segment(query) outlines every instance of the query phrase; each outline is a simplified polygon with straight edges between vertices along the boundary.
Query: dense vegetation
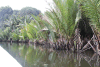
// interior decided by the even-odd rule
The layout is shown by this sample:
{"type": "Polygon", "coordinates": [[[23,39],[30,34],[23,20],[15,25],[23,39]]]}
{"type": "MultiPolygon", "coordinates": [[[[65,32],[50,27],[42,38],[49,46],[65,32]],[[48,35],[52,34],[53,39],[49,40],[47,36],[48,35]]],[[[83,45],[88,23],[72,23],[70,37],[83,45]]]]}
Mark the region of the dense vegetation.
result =
{"type": "Polygon", "coordinates": [[[9,15],[10,17],[13,13],[13,11],[11,7],[1,7],[0,10],[0,22],[5,20],[9,18],[9,15]]]}
{"type": "Polygon", "coordinates": [[[22,16],[34,14],[36,16],[40,13],[42,13],[40,11],[34,8],[30,7],[24,7],[26,8],[22,8],[20,12],[20,16],[22,16]]]}
{"type": "MultiPolygon", "coordinates": [[[[4,26],[4,28],[2,32],[1,30],[0,37],[1,37],[0,40],[2,41],[6,41],[11,39],[11,38],[15,41],[26,40],[30,40],[34,42],[35,41],[40,41],[42,40],[50,44],[54,44],[55,42],[55,47],[57,43],[57,45],[64,46],[66,50],[66,46],[69,44],[76,45],[76,41],[75,43],[73,39],[75,35],[75,30],[77,27],[78,23],[80,19],[84,19],[86,17],[90,18],[89,19],[89,21],[88,21],[90,25],[93,30],[92,30],[96,36],[98,35],[97,32],[99,32],[100,26],[100,0],[53,0],[54,3],[52,7],[51,5],[51,9],[46,12],[44,13],[46,14],[41,14],[39,13],[41,12],[36,9],[29,7],[24,8],[20,11],[17,11],[17,10],[13,12],[14,14],[9,19],[5,21],[7,23],[4,26]]],[[[84,21],[86,20],[82,20],[84,21]]],[[[10,10],[11,12],[11,9],[10,10]]]]}
{"type": "MultiPolygon", "coordinates": [[[[1,7],[0,10],[0,28],[4,28],[2,27],[6,24],[4,23],[10,23],[6,20],[10,20],[12,17],[13,16],[19,17],[17,16],[23,17],[27,15],[30,15],[31,17],[31,13],[32,14],[36,16],[40,14],[41,12],[40,11],[36,9],[31,7],[27,7],[23,8],[20,10],[12,10],[12,8],[8,6],[4,6],[6,7],[1,7]]],[[[24,19],[23,18],[23,20],[24,20],[24,19]]]]}
{"type": "Polygon", "coordinates": [[[36,16],[40,14],[41,12],[38,10],[34,8],[30,7],[23,8],[20,10],[12,10],[12,8],[8,6],[4,7],[1,7],[0,10],[0,29],[1,27],[0,32],[0,40],[3,41],[7,41],[11,39],[12,37],[14,41],[15,40],[19,40],[19,34],[22,34],[19,32],[25,25],[25,24],[30,22],[33,18],[32,19],[31,15],[35,15],[36,16]]]}

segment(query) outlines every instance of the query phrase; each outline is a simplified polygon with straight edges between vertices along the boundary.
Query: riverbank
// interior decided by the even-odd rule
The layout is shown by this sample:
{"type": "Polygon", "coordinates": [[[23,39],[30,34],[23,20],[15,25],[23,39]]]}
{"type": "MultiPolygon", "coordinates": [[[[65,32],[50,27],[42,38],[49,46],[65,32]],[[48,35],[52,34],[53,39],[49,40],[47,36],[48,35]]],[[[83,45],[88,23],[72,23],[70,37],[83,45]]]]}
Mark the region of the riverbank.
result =
{"type": "Polygon", "coordinates": [[[52,41],[46,40],[47,41],[43,40],[36,40],[33,42],[29,40],[25,40],[19,41],[20,40],[14,41],[13,40],[7,41],[1,41],[3,42],[7,42],[12,44],[13,43],[25,43],[34,45],[43,47],[44,48],[50,48],[54,50],[63,50],[70,51],[78,53],[84,52],[90,50],[94,52],[95,53],[99,54],[100,55],[99,45],[99,41],[100,40],[96,41],[95,36],[94,34],[93,37],[90,39],[86,38],[82,39],[81,38],[78,34],[77,36],[72,39],[71,39],[68,41],[63,38],[60,39],[60,38],[54,43],[50,42],[52,41]]]}

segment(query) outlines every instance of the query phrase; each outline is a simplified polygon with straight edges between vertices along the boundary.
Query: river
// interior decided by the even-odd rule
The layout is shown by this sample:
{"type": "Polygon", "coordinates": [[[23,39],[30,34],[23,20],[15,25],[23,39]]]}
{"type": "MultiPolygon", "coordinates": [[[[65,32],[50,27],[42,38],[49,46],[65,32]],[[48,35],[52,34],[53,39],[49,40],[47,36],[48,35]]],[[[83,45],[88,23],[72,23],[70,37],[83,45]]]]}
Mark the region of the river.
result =
{"type": "Polygon", "coordinates": [[[21,63],[22,67],[99,67],[100,65],[100,60],[99,56],[94,53],[90,51],[83,53],[75,53],[64,51],[54,51],[51,49],[42,48],[41,46],[37,46],[30,44],[31,45],[26,44],[16,43],[9,44],[11,43],[0,43],[0,46],[4,48],[2,49],[5,49],[12,57],[16,59],[19,63],[20,65],[21,63]]]}

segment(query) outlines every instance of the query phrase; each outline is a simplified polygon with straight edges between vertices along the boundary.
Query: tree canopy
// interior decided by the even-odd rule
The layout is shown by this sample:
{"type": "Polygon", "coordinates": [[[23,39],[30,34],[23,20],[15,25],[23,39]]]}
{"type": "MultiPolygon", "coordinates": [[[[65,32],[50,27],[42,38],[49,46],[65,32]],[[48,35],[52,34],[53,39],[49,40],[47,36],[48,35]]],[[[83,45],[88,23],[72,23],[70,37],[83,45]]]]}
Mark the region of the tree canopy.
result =
{"type": "Polygon", "coordinates": [[[19,10],[13,10],[13,15],[18,15],[19,14],[19,10]]]}
{"type": "Polygon", "coordinates": [[[42,13],[40,11],[35,8],[29,7],[24,7],[26,8],[22,8],[20,11],[20,15],[22,16],[34,14],[36,16],[40,14],[38,13],[42,13]]]}
{"type": "Polygon", "coordinates": [[[12,15],[13,13],[13,11],[11,7],[7,6],[5,7],[1,7],[0,10],[0,21],[5,21],[3,20],[8,19],[8,17],[12,15]]]}

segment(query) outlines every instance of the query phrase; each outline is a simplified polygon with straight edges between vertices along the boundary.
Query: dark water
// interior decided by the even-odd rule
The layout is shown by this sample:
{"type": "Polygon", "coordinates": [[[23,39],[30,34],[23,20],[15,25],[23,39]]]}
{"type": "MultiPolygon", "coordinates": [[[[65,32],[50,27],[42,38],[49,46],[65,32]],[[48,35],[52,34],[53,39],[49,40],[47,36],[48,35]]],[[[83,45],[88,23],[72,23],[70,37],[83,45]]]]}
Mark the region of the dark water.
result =
{"type": "Polygon", "coordinates": [[[6,43],[0,43],[0,47],[1,46],[10,54],[24,67],[100,67],[100,60],[98,55],[94,54],[91,52],[86,52],[81,54],[71,53],[73,52],[59,51],[52,51],[52,49],[45,49],[41,47],[38,46],[38,47],[32,45],[22,44],[12,43],[14,44],[6,43]]]}

